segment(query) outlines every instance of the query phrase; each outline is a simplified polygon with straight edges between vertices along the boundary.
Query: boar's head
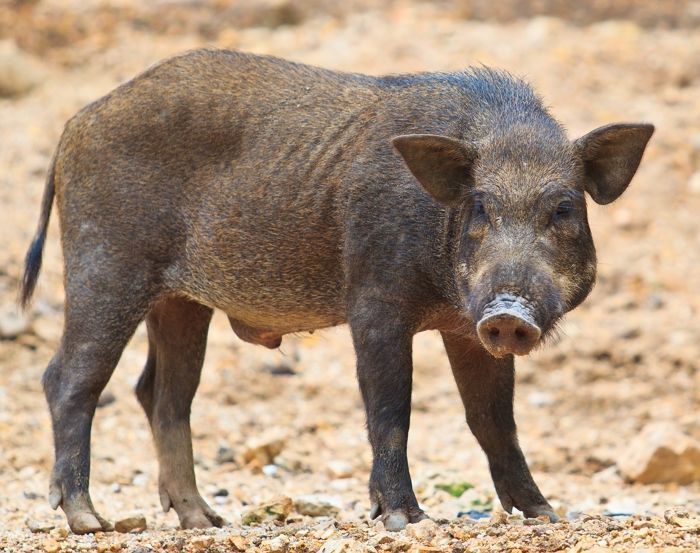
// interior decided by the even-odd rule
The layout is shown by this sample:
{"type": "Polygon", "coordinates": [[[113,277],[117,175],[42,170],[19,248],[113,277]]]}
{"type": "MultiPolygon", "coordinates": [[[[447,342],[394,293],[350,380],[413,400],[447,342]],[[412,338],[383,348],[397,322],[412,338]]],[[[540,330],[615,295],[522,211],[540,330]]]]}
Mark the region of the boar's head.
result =
{"type": "Polygon", "coordinates": [[[585,192],[598,204],[609,204],[624,192],[636,171],[654,128],[648,124],[613,124],[599,128],[572,142],[567,139],[562,128],[552,120],[552,124],[533,125],[517,121],[475,141],[435,135],[406,135],[395,137],[393,143],[418,181],[431,196],[449,211],[449,218],[455,226],[451,246],[452,265],[450,271],[463,309],[476,326],[475,331],[484,347],[494,356],[524,355],[540,344],[562,316],[583,301],[593,287],[596,273],[596,256],[587,217],[585,192]]]}

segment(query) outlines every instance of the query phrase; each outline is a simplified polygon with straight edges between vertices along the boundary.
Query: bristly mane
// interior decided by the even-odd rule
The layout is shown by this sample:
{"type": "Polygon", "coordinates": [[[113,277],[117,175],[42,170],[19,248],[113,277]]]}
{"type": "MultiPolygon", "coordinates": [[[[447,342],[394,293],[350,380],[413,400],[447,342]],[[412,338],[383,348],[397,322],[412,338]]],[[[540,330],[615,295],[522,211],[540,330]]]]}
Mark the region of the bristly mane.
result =
{"type": "Polygon", "coordinates": [[[508,128],[524,123],[532,129],[556,139],[564,140],[566,135],[564,127],[552,117],[540,96],[527,81],[506,71],[484,67],[475,67],[463,71],[462,87],[469,99],[470,104],[476,109],[470,110],[475,114],[472,131],[478,135],[487,128],[508,128]]]}
{"type": "Polygon", "coordinates": [[[527,107],[537,110],[546,111],[541,98],[525,80],[506,71],[483,66],[481,67],[471,67],[462,72],[463,78],[462,85],[472,99],[483,104],[483,108],[494,107],[527,107]]]}

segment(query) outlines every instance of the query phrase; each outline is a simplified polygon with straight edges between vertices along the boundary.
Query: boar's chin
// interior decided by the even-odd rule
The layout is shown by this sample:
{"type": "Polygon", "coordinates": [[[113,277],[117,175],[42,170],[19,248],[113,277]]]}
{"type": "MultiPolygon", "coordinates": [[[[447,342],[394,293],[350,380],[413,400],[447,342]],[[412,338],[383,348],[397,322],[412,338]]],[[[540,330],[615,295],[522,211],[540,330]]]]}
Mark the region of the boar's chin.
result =
{"type": "Polygon", "coordinates": [[[477,334],[483,346],[495,357],[503,357],[507,355],[526,355],[539,344],[543,334],[543,330],[536,320],[534,310],[526,299],[509,293],[501,293],[485,305],[477,322],[477,334]]]}

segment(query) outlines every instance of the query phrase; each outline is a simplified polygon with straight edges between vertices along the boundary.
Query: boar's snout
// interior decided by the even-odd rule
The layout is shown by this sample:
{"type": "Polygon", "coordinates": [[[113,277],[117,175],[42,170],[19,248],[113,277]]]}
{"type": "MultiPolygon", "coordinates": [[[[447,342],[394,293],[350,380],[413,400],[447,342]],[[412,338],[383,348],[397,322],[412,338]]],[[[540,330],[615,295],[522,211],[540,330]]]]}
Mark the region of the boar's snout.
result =
{"type": "Polygon", "coordinates": [[[482,317],[477,324],[477,332],[480,340],[485,348],[493,355],[497,357],[502,357],[509,354],[524,355],[530,352],[538,343],[542,335],[541,329],[535,322],[531,312],[527,306],[527,302],[522,298],[503,294],[498,296],[485,307],[482,317]]]}

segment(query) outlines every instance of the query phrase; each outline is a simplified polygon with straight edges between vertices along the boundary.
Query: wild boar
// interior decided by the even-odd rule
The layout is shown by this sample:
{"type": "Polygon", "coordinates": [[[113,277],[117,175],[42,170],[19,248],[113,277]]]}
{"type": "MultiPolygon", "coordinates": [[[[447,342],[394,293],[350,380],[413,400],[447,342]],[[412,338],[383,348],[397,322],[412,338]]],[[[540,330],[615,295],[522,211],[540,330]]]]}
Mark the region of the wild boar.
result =
{"type": "Polygon", "coordinates": [[[219,526],[224,523],[200,495],[195,482],[189,417],[202,366],[212,310],[225,311],[238,337],[275,349],[284,335],[349,323],[374,460],[369,487],[372,517],[381,517],[392,531],[425,517],[413,493],[406,453],[411,399],[413,334],[427,330],[441,331],[470,427],[487,456],[497,493],[506,511],[516,507],[529,516],[557,517],[533,480],[517,440],[513,412],[514,355],[525,355],[543,341],[563,315],[584,300],[595,282],[596,258],[586,213],[586,193],[598,204],[609,204],[624,192],[636,171],[654,127],[648,124],[611,124],[571,142],[528,84],[502,71],[480,68],[456,72],[374,77],[330,71],[273,58],[230,51],[199,50],[164,61],[80,111],[67,123],[49,170],[38,230],[27,256],[21,299],[26,307],[37,281],[50,212],[55,199],[60,218],[66,289],[64,334],[42,380],[54,425],[55,459],[48,497],[53,508],[62,507],[74,533],[109,530],[112,526],[96,512],[89,496],[90,432],[96,404],[137,324],[146,319],[150,351],[135,392],[150,422],[158,454],[160,498],[164,509],[175,508],[183,528],[219,526]]]}

